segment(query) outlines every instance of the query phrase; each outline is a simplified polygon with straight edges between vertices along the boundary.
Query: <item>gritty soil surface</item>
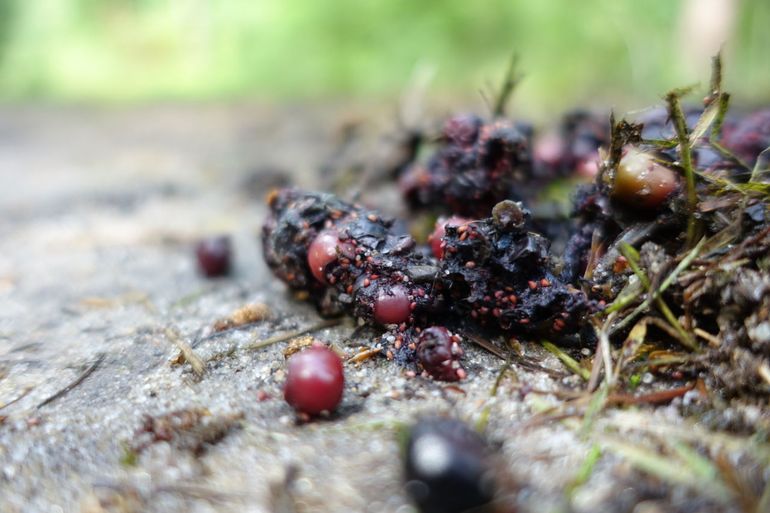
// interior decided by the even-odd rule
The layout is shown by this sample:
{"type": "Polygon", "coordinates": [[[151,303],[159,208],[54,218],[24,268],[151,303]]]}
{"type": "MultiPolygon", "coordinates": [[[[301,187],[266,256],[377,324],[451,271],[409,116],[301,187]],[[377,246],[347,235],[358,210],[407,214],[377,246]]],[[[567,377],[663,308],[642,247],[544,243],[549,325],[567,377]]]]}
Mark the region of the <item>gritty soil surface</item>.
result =
{"type": "MultiPolygon", "coordinates": [[[[686,414],[699,403],[696,389],[663,405],[607,410],[595,416],[560,408],[568,394],[579,392],[582,380],[538,344],[526,344],[493,398],[490,392],[505,361],[465,341],[467,379],[453,386],[411,376],[382,357],[347,364],[343,406],[329,418],[302,424],[282,398],[287,341],[257,350],[246,347],[254,342],[319,323],[313,308],[294,299],[264,265],[256,235],[265,215],[264,194],[287,179],[309,189],[320,185],[316,170],[331,152],[334,126],[345,116],[333,107],[266,108],[240,105],[119,110],[6,108],[0,114],[0,512],[67,512],[342,511],[413,512],[403,491],[398,429],[424,413],[446,413],[474,424],[486,420],[484,433],[496,450],[503,489],[522,512],[588,512],[743,511],[734,489],[703,486],[686,471],[662,480],[660,472],[647,474],[641,447],[693,447],[709,458],[719,454],[752,487],[768,480],[766,445],[752,443],[751,433],[725,434],[696,424],[686,414]],[[232,233],[236,268],[229,278],[206,280],[196,271],[193,248],[197,238],[216,233],[232,233]],[[215,321],[250,303],[266,303],[271,310],[268,320],[209,338],[215,321]],[[185,411],[179,432],[157,436],[143,446],[147,415],[162,423],[165,413],[185,411]],[[177,358],[179,353],[169,329],[191,344],[207,367],[201,378],[177,358]]],[[[344,323],[315,331],[314,336],[354,357],[374,336],[344,323]]],[[[726,407],[721,413],[756,421],[762,411],[726,407]]],[[[645,374],[640,390],[654,377],[645,374]]]]}

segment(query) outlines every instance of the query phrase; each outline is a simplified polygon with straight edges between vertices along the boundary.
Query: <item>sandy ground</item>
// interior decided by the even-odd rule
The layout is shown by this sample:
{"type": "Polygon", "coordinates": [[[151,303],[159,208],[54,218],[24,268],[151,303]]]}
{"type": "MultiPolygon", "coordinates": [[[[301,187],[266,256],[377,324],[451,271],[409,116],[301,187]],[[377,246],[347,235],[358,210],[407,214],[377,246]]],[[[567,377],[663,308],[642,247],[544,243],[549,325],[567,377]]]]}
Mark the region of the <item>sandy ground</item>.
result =
{"type": "MultiPolygon", "coordinates": [[[[554,394],[518,393],[523,385],[539,391],[572,390],[581,382],[540,346],[524,345],[525,357],[553,371],[551,376],[513,364],[516,379],[504,380],[496,398],[489,392],[503,362],[475,346],[467,346],[469,378],[457,388],[406,375],[381,357],[348,367],[344,404],[332,418],[302,425],[281,398],[285,343],[254,352],[244,348],[250,342],[319,322],[313,310],[293,300],[263,265],[256,235],[265,212],[261,199],[276,179],[275,169],[290,170],[294,180],[308,187],[316,184],[315,169],[329,152],[334,124],[343,117],[333,108],[270,108],[236,105],[119,110],[10,108],[0,111],[0,506],[3,513],[133,511],[170,512],[413,511],[402,490],[398,427],[425,413],[444,412],[474,423],[488,410],[487,437],[497,450],[504,491],[523,512],[592,512],[739,511],[732,500],[685,482],[675,487],[640,472],[608,448],[584,480],[579,478],[587,454],[609,436],[617,442],[645,439],[663,424],[683,438],[698,431],[679,416],[687,397],[653,411],[615,410],[602,414],[586,432],[579,417],[540,423],[531,422],[561,402],[554,394]],[[131,463],[125,457],[145,416],[191,408],[206,408],[211,419],[238,418],[222,439],[196,453],[172,441],[152,444],[131,463]],[[197,275],[190,246],[199,236],[223,232],[233,234],[237,267],[231,278],[209,281],[197,275]],[[270,305],[271,319],[248,329],[201,341],[215,320],[253,301],[270,305]],[[169,363],[179,352],[164,332],[175,328],[208,363],[206,374],[198,380],[188,366],[169,363]],[[40,405],[91,367],[93,371],[79,385],[47,404],[40,405]],[[290,468],[297,471],[291,486],[281,485],[290,468]]],[[[337,345],[351,355],[367,344],[366,334],[352,338],[353,328],[345,324],[315,332],[317,338],[337,345]]],[[[735,461],[741,461],[745,447],[739,439],[719,438],[735,461]]]]}

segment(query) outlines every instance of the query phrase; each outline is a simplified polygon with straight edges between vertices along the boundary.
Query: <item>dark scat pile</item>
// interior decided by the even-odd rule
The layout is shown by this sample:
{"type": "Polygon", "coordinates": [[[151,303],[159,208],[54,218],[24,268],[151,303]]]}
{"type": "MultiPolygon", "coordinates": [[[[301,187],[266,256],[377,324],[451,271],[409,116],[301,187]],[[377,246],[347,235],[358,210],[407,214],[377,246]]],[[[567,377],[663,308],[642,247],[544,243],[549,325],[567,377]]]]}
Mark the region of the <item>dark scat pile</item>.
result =
{"type": "Polygon", "coordinates": [[[385,338],[390,346],[387,354],[404,363],[414,359],[417,337],[424,328],[436,324],[506,333],[545,336],[560,342],[593,308],[583,293],[562,282],[552,271],[548,240],[526,229],[528,213],[515,203],[504,202],[494,208],[493,217],[473,222],[463,228],[447,229],[445,258],[437,261],[426,247],[417,246],[411,237],[395,231],[392,222],[369,210],[343,202],[331,195],[286,189],[275,193],[270,200],[271,214],[263,227],[263,246],[266,261],[274,274],[295,290],[305,291],[323,315],[350,314],[362,324],[382,325],[390,329],[385,338]],[[324,262],[318,275],[309,266],[315,242],[331,234],[337,249],[324,262]]]}
{"type": "Polygon", "coordinates": [[[483,326],[495,326],[507,333],[542,336],[564,341],[566,333],[575,333],[575,328],[584,324],[585,317],[597,308],[586,299],[583,292],[566,283],[553,272],[548,239],[528,230],[529,213],[514,201],[504,201],[494,208],[492,217],[461,226],[447,227],[444,239],[445,245],[441,281],[452,309],[461,316],[468,316],[483,326]]]}

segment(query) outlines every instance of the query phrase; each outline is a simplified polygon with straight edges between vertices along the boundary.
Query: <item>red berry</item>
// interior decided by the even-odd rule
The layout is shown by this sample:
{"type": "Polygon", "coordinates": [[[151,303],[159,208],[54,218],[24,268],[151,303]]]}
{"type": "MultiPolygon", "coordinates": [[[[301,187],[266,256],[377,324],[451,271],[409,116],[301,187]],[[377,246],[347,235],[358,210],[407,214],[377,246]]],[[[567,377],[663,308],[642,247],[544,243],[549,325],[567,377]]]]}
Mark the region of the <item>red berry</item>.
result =
{"type": "Polygon", "coordinates": [[[227,236],[218,236],[204,239],[198,242],[196,246],[196,254],[199,270],[207,277],[217,277],[229,274],[231,263],[231,251],[230,238],[227,236]]]}
{"type": "Polygon", "coordinates": [[[342,361],[339,356],[331,350],[322,346],[314,346],[293,355],[288,362],[287,378],[284,388],[284,398],[296,411],[309,415],[317,415],[324,411],[333,411],[337,406],[342,398],[344,385],[344,377],[342,361]]]}
{"type": "Polygon", "coordinates": [[[447,329],[442,327],[429,327],[422,332],[418,340],[416,353],[420,363],[427,372],[435,379],[445,381],[457,381],[465,377],[465,372],[457,362],[463,353],[457,341],[447,329]]]}
{"type": "Polygon", "coordinates": [[[448,218],[439,218],[436,223],[434,231],[429,236],[428,240],[430,244],[434,256],[439,259],[443,258],[444,251],[441,246],[443,238],[445,234],[445,228],[448,226],[459,227],[472,221],[470,219],[458,216],[452,216],[448,218]]]}
{"type": "Polygon", "coordinates": [[[374,320],[381,324],[399,324],[408,320],[411,314],[411,303],[406,288],[398,284],[380,290],[374,304],[374,320]]]}
{"type": "Polygon", "coordinates": [[[334,230],[325,230],[320,232],[309,246],[307,260],[311,271],[314,277],[320,282],[326,284],[327,280],[325,274],[326,267],[331,263],[337,260],[338,256],[341,254],[352,258],[354,251],[353,247],[350,243],[340,241],[338,232],[334,230]]]}
{"type": "Polygon", "coordinates": [[[631,207],[639,207],[651,210],[657,209],[662,206],[678,187],[678,179],[674,171],[657,161],[654,155],[632,148],[627,151],[618,164],[611,196],[631,207]]]}

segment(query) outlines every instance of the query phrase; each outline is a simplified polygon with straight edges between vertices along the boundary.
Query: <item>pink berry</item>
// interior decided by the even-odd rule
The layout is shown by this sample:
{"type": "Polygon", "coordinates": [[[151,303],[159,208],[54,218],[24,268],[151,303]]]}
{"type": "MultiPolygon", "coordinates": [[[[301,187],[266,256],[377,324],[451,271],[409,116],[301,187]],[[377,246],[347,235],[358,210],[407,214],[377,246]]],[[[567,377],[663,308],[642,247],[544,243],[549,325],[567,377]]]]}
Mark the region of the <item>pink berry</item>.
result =
{"type": "Polygon", "coordinates": [[[396,284],[390,287],[381,289],[374,303],[374,317],[377,322],[381,324],[399,324],[408,320],[411,314],[410,301],[407,290],[401,285],[396,284]]]}
{"type": "Polygon", "coordinates": [[[334,230],[325,230],[320,232],[309,246],[307,260],[311,271],[314,277],[320,282],[326,284],[327,280],[325,274],[325,270],[328,265],[338,259],[339,255],[343,255],[348,257],[352,257],[354,252],[353,246],[347,242],[340,241],[338,232],[334,230]]]}
{"type": "Polygon", "coordinates": [[[202,274],[210,278],[224,276],[230,272],[231,258],[231,251],[230,238],[227,236],[218,236],[204,239],[198,242],[195,249],[198,266],[202,274]]]}
{"type": "Polygon", "coordinates": [[[292,356],[288,362],[287,378],[284,388],[284,399],[298,412],[309,415],[317,415],[324,411],[333,411],[341,401],[344,385],[344,377],[342,361],[339,356],[328,348],[321,346],[313,346],[292,356]]]}
{"type": "Polygon", "coordinates": [[[445,230],[447,226],[459,227],[472,221],[470,219],[458,216],[452,216],[448,218],[439,218],[436,223],[434,231],[431,234],[428,239],[432,252],[436,258],[440,259],[443,258],[444,251],[442,247],[442,240],[445,234],[445,230]]]}

